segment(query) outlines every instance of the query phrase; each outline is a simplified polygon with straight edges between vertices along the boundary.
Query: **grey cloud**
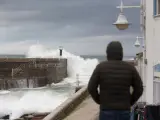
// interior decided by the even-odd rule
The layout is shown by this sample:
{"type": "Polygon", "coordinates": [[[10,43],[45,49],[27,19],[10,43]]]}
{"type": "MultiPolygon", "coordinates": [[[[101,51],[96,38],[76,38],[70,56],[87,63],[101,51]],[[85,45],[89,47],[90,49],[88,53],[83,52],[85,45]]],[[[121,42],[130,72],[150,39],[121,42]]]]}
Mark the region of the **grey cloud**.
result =
{"type": "MultiPolygon", "coordinates": [[[[120,0],[109,0],[111,1],[103,0],[1,0],[0,5],[1,13],[0,11],[1,18],[0,16],[1,26],[0,31],[6,30],[6,37],[0,37],[0,39],[6,39],[2,41],[13,41],[34,40],[38,40],[44,43],[49,43],[68,44],[68,46],[73,46],[70,44],[76,44],[75,41],[79,41],[79,38],[92,37],[108,35],[111,36],[125,36],[128,34],[132,34],[134,35],[139,34],[139,9],[134,9],[125,10],[125,13],[129,21],[133,23],[128,30],[124,31],[120,31],[115,28],[116,27],[111,24],[116,21],[119,10],[115,7],[120,4],[120,0]]],[[[124,0],[124,3],[128,5],[131,4],[139,4],[138,0],[132,1],[124,0]]],[[[130,40],[124,45],[126,48],[132,44],[131,40],[130,40]]],[[[99,42],[93,42],[91,46],[96,46],[99,42]]],[[[123,38],[124,40],[128,39],[133,39],[135,38],[123,38]]],[[[86,46],[90,43],[84,44],[86,43],[80,43],[86,46]]],[[[80,51],[81,48],[76,48],[80,51]]],[[[96,50],[101,49],[100,47],[96,50]]],[[[82,51],[81,54],[85,51],[82,51]]]]}

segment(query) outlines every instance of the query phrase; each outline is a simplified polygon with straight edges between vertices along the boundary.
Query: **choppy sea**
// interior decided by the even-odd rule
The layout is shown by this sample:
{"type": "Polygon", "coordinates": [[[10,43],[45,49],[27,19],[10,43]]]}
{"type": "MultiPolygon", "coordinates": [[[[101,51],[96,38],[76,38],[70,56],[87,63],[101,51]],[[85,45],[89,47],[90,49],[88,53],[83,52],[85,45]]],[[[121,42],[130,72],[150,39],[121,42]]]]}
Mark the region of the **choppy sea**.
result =
{"type": "MultiPolygon", "coordinates": [[[[93,58],[95,58],[99,60],[99,61],[103,61],[106,60],[106,56],[104,55],[79,55],[82,57],[86,59],[87,58],[95,59],[93,58]]],[[[4,54],[2,55],[1,53],[0,58],[8,57],[6,58],[23,58],[26,56],[24,55],[16,55],[18,54],[10,55],[4,54]]],[[[135,57],[133,56],[125,56],[124,55],[123,60],[127,60],[132,59],[135,57]]]]}

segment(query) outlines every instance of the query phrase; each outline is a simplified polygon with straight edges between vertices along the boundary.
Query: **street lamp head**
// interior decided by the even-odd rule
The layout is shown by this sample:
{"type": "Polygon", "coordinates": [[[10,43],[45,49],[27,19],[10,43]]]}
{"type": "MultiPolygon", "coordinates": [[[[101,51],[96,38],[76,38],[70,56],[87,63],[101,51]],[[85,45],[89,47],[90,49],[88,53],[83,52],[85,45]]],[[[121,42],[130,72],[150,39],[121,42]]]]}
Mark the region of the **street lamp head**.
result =
{"type": "Polygon", "coordinates": [[[136,47],[140,47],[140,43],[138,39],[137,39],[134,46],[136,47]]]}
{"type": "Polygon", "coordinates": [[[127,19],[123,13],[124,12],[121,12],[118,17],[117,21],[112,25],[115,25],[119,30],[123,30],[127,29],[130,24],[127,19]]]}

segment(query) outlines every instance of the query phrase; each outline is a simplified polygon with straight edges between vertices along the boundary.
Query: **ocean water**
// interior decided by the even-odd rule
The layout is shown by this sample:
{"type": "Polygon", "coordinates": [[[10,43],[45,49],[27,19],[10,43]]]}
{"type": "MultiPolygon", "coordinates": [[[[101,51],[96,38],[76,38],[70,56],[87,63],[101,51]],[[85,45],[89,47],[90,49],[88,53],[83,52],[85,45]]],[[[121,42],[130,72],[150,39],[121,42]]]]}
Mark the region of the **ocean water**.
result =
{"type": "Polygon", "coordinates": [[[0,54],[0,58],[24,58],[26,56],[22,54],[11,54],[13,55],[5,54],[0,54]]]}

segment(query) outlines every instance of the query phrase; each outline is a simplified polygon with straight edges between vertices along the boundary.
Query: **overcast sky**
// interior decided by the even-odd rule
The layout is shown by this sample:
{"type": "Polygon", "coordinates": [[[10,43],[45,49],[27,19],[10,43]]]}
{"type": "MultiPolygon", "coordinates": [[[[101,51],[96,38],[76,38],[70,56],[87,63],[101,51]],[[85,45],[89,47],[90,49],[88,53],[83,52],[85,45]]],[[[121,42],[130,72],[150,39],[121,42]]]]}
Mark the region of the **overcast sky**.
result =
{"type": "MultiPolygon", "coordinates": [[[[116,21],[119,11],[120,10],[115,7],[120,4],[120,0],[0,0],[0,41],[1,45],[0,49],[0,53],[18,53],[18,54],[27,52],[29,46],[36,43],[38,40],[40,44],[44,44],[46,47],[52,48],[56,48],[61,45],[67,50],[75,54],[104,54],[107,45],[110,41],[114,40],[118,40],[122,42],[124,49],[125,55],[133,55],[138,51],[134,47],[134,43],[137,35],[140,35],[140,29],[139,24],[140,18],[139,9],[128,9],[124,11],[128,19],[132,24],[128,30],[122,31],[118,30],[111,24],[116,21]]],[[[124,0],[124,4],[129,5],[138,5],[140,0],[124,0]]]]}

